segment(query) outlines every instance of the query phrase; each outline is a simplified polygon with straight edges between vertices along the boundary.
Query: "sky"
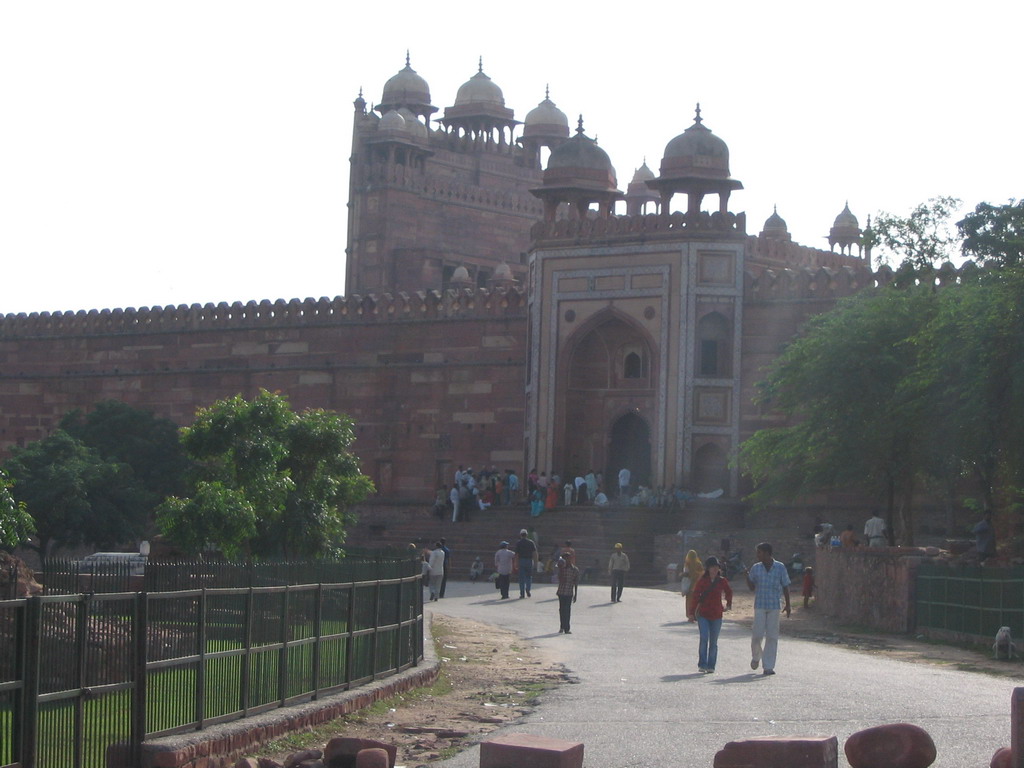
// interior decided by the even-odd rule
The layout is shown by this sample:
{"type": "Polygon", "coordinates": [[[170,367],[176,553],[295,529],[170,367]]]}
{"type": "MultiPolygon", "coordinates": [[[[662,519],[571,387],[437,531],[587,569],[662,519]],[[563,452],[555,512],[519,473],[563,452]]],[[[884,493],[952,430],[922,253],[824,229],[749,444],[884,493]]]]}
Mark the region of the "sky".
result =
{"type": "Polygon", "coordinates": [[[545,87],[573,124],[582,113],[586,132],[611,156],[622,191],[644,159],[656,173],[667,142],[691,125],[697,101],[705,124],[730,147],[732,173],[746,188],[731,195],[730,210],[747,212],[749,233],[757,233],[776,204],[796,241],[819,248],[846,201],[861,223],[880,210],[903,215],[928,198],[952,194],[970,208],[982,201],[1001,203],[1024,196],[1024,101],[1020,97],[1019,34],[1024,25],[1024,3],[981,0],[965,5],[915,2],[746,2],[549,3],[524,0],[509,4],[223,0],[129,0],[4,0],[0,5],[0,314],[345,295],[344,258],[353,105],[361,88],[370,105],[379,100],[385,81],[404,67],[406,50],[440,111],[453,104],[457,89],[483,65],[519,119],[544,98],[545,87]]]}

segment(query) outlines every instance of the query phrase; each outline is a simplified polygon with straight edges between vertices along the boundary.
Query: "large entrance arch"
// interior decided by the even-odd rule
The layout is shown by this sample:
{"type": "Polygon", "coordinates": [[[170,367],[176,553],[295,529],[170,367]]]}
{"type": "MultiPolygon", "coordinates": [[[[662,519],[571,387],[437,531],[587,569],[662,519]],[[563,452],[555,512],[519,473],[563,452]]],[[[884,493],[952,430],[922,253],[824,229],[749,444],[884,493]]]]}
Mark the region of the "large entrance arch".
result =
{"type": "Polygon", "coordinates": [[[608,451],[608,465],[605,472],[606,484],[609,489],[616,487],[618,472],[623,468],[629,468],[631,475],[631,485],[635,487],[641,484],[650,486],[651,464],[650,430],[646,422],[636,413],[627,413],[616,420],[611,427],[608,451]]]}
{"type": "MultiPolygon", "coordinates": [[[[640,472],[648,485],[652,474],[650,419],[656,408],[656,394],[653,382],[657,380],[657,362],[649,335],[628,317],[606,311],[593,318],[570,338],[562,360],[556,397],[556,435],[553,447],[553,466],[570,475],[591,470],[606,473],[605,490],[611,489],[617,481],[607,474],[609,467],[628,458],[632,475],[640,472]],[[619,455],[609,453],[618,445],[619,455]]],[[[613,469],[616,475],[624,464],[613,469]]]]}

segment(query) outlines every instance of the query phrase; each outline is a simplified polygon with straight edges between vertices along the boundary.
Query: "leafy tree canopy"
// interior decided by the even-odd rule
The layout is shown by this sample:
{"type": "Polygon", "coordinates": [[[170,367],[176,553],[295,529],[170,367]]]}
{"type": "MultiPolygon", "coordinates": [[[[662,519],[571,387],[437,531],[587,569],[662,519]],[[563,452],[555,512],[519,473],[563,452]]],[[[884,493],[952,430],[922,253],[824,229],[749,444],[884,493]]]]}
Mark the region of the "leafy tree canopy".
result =
{"type": "Polygon", "coordinates": [[[158,509],[159,524],[170,539],[190,551],[199,551],[209,543],[231,557],[320,556],[331,554],[343,542],[346,525],[351,521],[349,508],[372,492],[372,482],[359,472],[358,460],[349,450],[355,438],[349,418],[326,410],[311,410],[295,413],[284,396],[263,390],[251,401],[235,395],[198,411],[194,424],[182,430],[182,443],[197,467],[197,486],[190,500],[170,499],[158,509]]]}
{"type": "Polygon", "coordinates": [[[888,262],[895,260],[898,264],[917,269],[936,265],[951,258],[959,238],[950,225],[950,219],[961,204],[961,200],[955,197],[939,196],[915,207],[908,216],[901,216],[883,211],[878,213],[872,224],[873,235],[870,245],[883,247],[882,260],[888,262]]]}
{"type": "Polygon", "coordinates": [[[98,453],[102,458],[128,465],[149,496],[144,503],[148,513],[166,496],[183,493],[185,486],[185,476],[189,463],[179,438],[178,427],[170,420],[156,417],[150,412],[132,407],[120,401],[108,400],[97,404],[94,410],[85,415],[79,410],[68,412],[61,421],[60,428],[98,453]]]}
{"type": "Polygon", "coordinates": [[[1016,201],[1012,198],[1007,205],[994,206],[988,203],[979,203],[973,211],[956,223],[960,235],[963,239],[961,248],[964,256],[980,261],[990,261],[1002,266],[1016,266],[1024,264],[1024,200],[1016,201]]]}
{"type": "Polygon", "coordinates": [[[10,492],[11,482],[4,472],[0,469],[0,547],[11,549],[25,542],[34,531],[35,527],[31,517],[27,512],[23,503],[16,501],[10,492]]]}
{"type": "Polygon", "coordinates": [[[28,545],[46,559],[54,547],[90,543],[102,548],[109,548],[140,537],[147,528],[148,520],[142,506],[146,496],[127,465],[103,459],[99,454],[61,429],[47,437],[14,451],[4,467],[14,482],[12,493],[15,499],[23,504],[34,521],[37,543],[28,545]]]}

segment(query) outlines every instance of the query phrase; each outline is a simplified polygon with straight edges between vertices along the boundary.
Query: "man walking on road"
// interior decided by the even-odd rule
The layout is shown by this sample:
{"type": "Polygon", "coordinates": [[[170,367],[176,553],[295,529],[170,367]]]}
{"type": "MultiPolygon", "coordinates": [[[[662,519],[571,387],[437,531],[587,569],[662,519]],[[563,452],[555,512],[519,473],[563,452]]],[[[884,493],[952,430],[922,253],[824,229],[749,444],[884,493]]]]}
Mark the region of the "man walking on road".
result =
{"type": "Polygon", "coordinates": [[[570,624],[572,604],[576,602],[578,591],[579,571],[570,558],[575,556],[567,549],[558,560],[556,566],[558,577],[558,585],[556,591],[559,603],[560,633],[571,634],[570,624]]]}
{"type": "Polygon", "coordinates": [[[532,582],[532,577],[538,558],[538,551],[535,543],[529,536],[526,528],[520,530],[520,538],[514,549],[519,577],[520,600],[531,596],[532,582]]]}
{"type": "Polygon", "coordinates": [[[613,603],[620,602],[624,584],[625,575],[629,570],[630,566],[628,557],[623,551],[623,545],[617,542],[614,546],[614,551],[609,560],[608,567],[608,571],[611,578],[611,600],[613,603]]]}
{"type": "Polygon", "coordinates": [[[759,561],[744,572],[749,589],[755,592],[754,611],[751,645],[751,669],[755,670],[763,662],[763,675],[768,676],[774,675],[778,644],[780,619],[780,599],[784,598],[784,610],[788,618],[791,614],[790,596],[788,588],[790,581],[786,567],[781,562],[774,560],[772,545],[764,541],[756,546],[756,553],[759,561]]]}
{"type": "Polygon", "coordinates": [[[513,570],[515,558],[515,553],[509,549],[507,541],[502,541],[499,549],[495,554],[494,562],[497,573],[497,586],[501,594],[501,599],[509,599],[509,594],[510,577],[513,570]]]}

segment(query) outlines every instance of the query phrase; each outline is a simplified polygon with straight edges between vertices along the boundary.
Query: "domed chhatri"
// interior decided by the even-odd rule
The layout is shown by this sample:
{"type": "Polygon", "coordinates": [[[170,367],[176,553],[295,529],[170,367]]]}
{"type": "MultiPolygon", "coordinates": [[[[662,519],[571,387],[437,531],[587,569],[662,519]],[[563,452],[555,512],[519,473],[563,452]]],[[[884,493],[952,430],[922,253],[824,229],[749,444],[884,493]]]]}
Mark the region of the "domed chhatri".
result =
{"type": "Polygon", "coordinates": [[[395,132],[393,131],[405,132],[407,128],[406,121],[402,114],[397,110],[392,109],[384,113],[377,127],[378,132],[395,132]]]}
{"type": "Polygon", "coordinates": [[[405,107],[416,115],[427,117],[438,109],[430,104],[430,93],[428,83],[411,68],[409,52],[406,53],[406,67],[388,80],[384,87],[381,101],[375,108],[382,116],[389,111],[405,107]]]}
{"type": "Polygon", "coordinates": [[[791,240],[791,236],[788,231],[788,227],[786,221],[777,213],[777,207],[773,207],[773,212],[765,222],[760,236],[778,240],[791,240]]]}
{"type": "Polygon", "coordinates": [[[627,187],[626,195],[627,215],[641,215],[646,213],[646,207],[648,203],[657,203],[659,197],[647,182],[652,181],[657,177],[647,164],[645,158],[641,166],[636,169],[632,179],[627,187]]]}
{"type": "Polygon", "coordinates": [[[455,101],[455,107],[471,105],[488,104],[504,107],[505,103],[502,91],[482,70],[482,56],[478,66],[478,72],[458,89],[455,101]]]}
{"type": "Polygon", "coordinates": [[[565,181],[578,182],[589,188],[605,190],[614,190],[617,186],[616,172],[607,153],[597,145],[597,141],[585,136],[583,128],[583,119],[581,114],[575,135],[552,151],[544,175],[545,187],[565,181]]]}
{"type": "Polygon", "coordinates": [[[578,218],[585,218],[591,204],[599,204],[599,216],[606,217],[611,215],[615,201],[624,197],[617,189],[616,173],[608,155],[595,141],[584,134],[582,114],[579,120],[576,134],[552,150],[543,174],[543,187],[530,191],[545,202],[545,221],[554,221],[558,205],[569,202],[578,218]]]}
{"type": "Polygon", "coordinates": [[[404,107],[399,110],[399,114],[405,119],[405,126],[408,133],[416,139],[426,140],[428,136],[427,127],[407,108],[404,107]]]}
{"type": "Polygon", "coordinates": [[[852,255],[853,246],[856,245],[860,254],[863,255],[863,240],[858,220],[850,210],[847,202],[844,208],[836,218],[828,236],[828,240],[831,250],[835,250],[835,245],[839,246],[840,253],[852,255]]]}
{"type": "Polygon", "coordinates": [[[728,147],[724,141],[712,133],[703,123],[700,106],[698,102],[693,125],[667,144],[661,163],[659,178],[647,183],[660,192],[662,201],[662,213],[668,212],[671,198],[675,193],[684,193],[688,196],[687,213],[698,214],[705,194],[719,194],[719,212],[728,213],[728,200],[732,191],[744,188],[742,183],[730,176],[728,147]]]}
{"type": "Polygon", "coordinates": [[[698,103],[696,110],[694,124],[667,144],[661,165],[661,177],[696,176],[717,179],[729,179],[729,151],[725,142],[704,125],[698,103]]]}
{"type": "Polygon", "coordinates": [[[546,87],[544,100],[527,114],[524,122],[523,137],[527,139],[559,139],[563,140],[569,138],[569,126],[567,116],[555,104],[550,98],[548,89],[546,87]]]}
{"type": "Polygon", "coordinates": [[[441,124],[454,135],[489,144],[496,143],[500,146],[511,145],[514,127],[519,124],[514,118],[513,110],[506,107],[502,91],[483,71],[481,57],[478,64],[478,72],[459,88],[454,105],[445,109],[441,124]]]}

